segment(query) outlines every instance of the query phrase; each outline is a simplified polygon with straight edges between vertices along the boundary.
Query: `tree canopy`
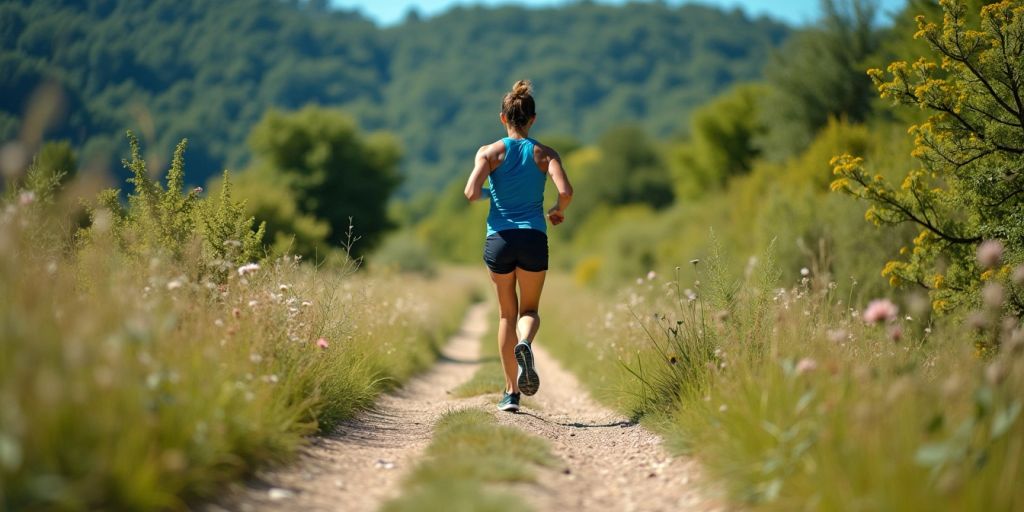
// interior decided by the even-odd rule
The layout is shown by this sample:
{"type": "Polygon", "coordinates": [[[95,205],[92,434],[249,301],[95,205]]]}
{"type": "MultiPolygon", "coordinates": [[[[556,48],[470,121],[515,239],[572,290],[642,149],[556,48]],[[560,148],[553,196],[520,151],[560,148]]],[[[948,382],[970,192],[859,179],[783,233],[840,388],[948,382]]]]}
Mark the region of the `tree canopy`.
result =
{"type": "Polygon", "coordinates": [[[189,137],[190,178],[202,183],[225,168],[243,169],[251,158],[244,139],[268,108],[295,110],[311,103],[347,109],[366,129],[392,131],[405,149],[403,191],[439,190],[466,166],[475,147],[502,134],[496,118],[501,95],[516,78],[531,78],[536,85],[539,110],[538,134],[572,134],[586,144],[620,123],[636,122],[654,136],[686,129],[689,112],[734,82],[758,78],[769,53],[789,34],[786,26],[765,18],[751,19],[738,10],[727,12],[703,6],[642,3],[614,6],[585,2],[546,9],[459,7],[426,20],[413,16],[394,28],[380,28],[357,13],[327,7],[326,2],[264,0],[184,1],[177,0],[129,1],[20,0],[0,3],[0,141],[18,136],[29,99],[40,84],[58,83],[64,91],[66,122],[47,135],[70,140],[86,163],[100,156],[116,164],[124,128],[133,128],[149,147],[171,147],[182,138],[189,137]]]}

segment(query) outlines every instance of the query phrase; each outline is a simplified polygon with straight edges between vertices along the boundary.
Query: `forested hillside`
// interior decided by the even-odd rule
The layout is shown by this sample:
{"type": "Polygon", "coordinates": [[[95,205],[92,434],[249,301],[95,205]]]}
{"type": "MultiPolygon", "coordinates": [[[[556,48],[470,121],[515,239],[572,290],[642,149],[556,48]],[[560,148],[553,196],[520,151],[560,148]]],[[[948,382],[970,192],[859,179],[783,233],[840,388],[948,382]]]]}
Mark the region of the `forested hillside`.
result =
{"type": "Polygon", "coordinates": [[[457,8],[438,17],[422,20],[412,15],[400,25],[382,30],[358,14],[326,8],[323,2],[260,0],[227,0],[219,2],[160,0],[142,3],[125,1],[23,0],[0,4],[0,140],[17,137],[26,104],[39,84],[55,80],[66,91],[66,122],[47,137],[71,139],[85,161],[115,161],[121,154],[123,129],[135,127],[153,148],[170,148],[180,138],[189,137],[190,180],[202,182],[225,167],[238,170],[249,162],[246,135],[268,108],[295,109],[309,103],[345,107],[368,129],[393,131],[404,145],[405,192],[437,189],[450,179],[477,144],[500,135],[496,120],[500,95],[515,78],[533,78],[542,107],[538,134],[571,134],[586,143],[618,124],[632,120],[659,137],[685,129],[690,112],[732,83],[758,78],[770,51],[787,36],[787,28],[779,23],[699,6],[670,6],[659,3],[610,6],[582,3],[551,9],[457,8]]]}

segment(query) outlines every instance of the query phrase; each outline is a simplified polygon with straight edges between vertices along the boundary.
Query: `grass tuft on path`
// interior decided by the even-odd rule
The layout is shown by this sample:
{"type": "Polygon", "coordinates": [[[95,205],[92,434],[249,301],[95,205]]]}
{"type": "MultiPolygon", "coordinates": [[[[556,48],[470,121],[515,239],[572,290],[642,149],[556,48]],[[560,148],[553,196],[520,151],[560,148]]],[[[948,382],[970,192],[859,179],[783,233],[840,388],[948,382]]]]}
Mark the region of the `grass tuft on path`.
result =
{"type": "Polygon", "coordinates": [[[493,415],[478,409],[465,409],[446,413],[437,423],[432,441],[425,458],[404,483],[405,491],[403,496],[388,503],[381,510],[385,512],[400,512],[418,510],[477,511],[523,510],[528,508],[522,501],[510,494],[488,489],[486,484],[533,482],[537,466],[550,466],[556,463],[545,441],[512,427],[499,425],[493,415]]]}

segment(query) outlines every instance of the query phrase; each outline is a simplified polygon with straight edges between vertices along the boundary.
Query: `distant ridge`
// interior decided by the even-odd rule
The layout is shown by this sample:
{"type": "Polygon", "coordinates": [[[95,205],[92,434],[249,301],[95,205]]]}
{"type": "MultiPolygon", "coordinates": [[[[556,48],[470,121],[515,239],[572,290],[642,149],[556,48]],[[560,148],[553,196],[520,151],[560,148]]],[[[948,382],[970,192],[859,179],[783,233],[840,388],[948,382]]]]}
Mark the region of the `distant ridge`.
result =
{"type": "Polygon", "coordinates": [[[669,6],[655,2],[614,6],[583,2],[556,8],[458,7],[424,20],[408,19],[398,26],[379,28],[356,12],[327,8],[325,2],[262,0],[225,0],[218,2],[158,0],[152,2],[35,0],[0,4],[0,140],[16,138],[28,99],[39,84],[55,80],[67,91],[68,120],[47,136],[71,139],[89,161],[91,155],[104,155],[116,162],[123,151],[122,130],[131,127],[140,132],[153,150],[168,152],[176,140],[189,136],[189,176],[199,182],[224,168],[240,169],[249,157],[245,139],[251,127],[268,108],[294,109],[309,103],[346,107],[367,129],[392,131],[405,144],[405,194],[439,188],[463,171],[476,147],[501,135],[496,117],[502,92],[517,78],[528,77],[536,83],[540,115],[536,134],[569,134],[587,142],[619,123],[637,123],[660,137],[684,129],[692,109],[734,83],[759,78],[769,53],[790,33],[788,27],[775,21],[697,5],[669,6]]]}

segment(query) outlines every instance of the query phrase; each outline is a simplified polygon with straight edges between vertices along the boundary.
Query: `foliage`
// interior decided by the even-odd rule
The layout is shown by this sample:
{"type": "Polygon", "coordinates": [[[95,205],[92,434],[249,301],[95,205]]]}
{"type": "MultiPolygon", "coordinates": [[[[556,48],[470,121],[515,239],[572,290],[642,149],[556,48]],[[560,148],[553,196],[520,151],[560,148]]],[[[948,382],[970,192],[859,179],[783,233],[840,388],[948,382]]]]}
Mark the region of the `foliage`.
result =
{"type": "MultiPolygon", "coordinates": [[[[878,225],[916,224],[920,229],[911,249],[900,249],[901,258],[888,263],[883,272],[894,286],[909,282],[930,290],[936,311],[948,311],[959,305],[977,303],[977,292],[987,280],[1008,282],[1009,267],[1024,260],[1024,171],[1020,166],[1024,145],[1024,107],[1020,99],[1024,93],[1024,8],[1009,0],[982,8],[979,31],[968,27],[966,7],[961,2],[943,1],[944,16],[942,26],[919,17],[917,36],[927,41],[937,61],[924,57],[911,64],[900,60],[889,65],[888,76],[878,69],[870,72],[883,98],[931,111],[928,120],[909,128],[915,139],[914,156],[921,166],[908,172],[898,188],[879,174],[872,176],[863,160],[847,155],[834,159],[836,179],[831,187],[872,203],[865,217],[878,225]],[[998,240],[1003,248],[1001,263],[975,261],[976,247],[983,240],[998,240]]],[[[1010,307],[1019,316],[1024,310],[1024,303],[1015,287],[1010,289],[1010,307]]]]}
{"type": "MultiPolygon", "coordinates": [[[[326,242],[330,227],[327,222],[311,214],[300,211],[294,191],[284,183],[284,177],[270,169],[257,167],[242,172],[235,176],[233,187],[233,195],[243,199],[245,213],[261,220],[267,226],[263,235],[263,244],[269,248],[269,252],[274,255],[295,254],[321,260],[333,250],[326,242]]],[[[218,194],[221,185],[212,181],[208,184],[209,194],[218,194]]]]}
{"type": "Polygon", "coordinates": [[[653,275],[609,298],[595,297],[555,279],[548,288],[545,345],[603,399],[626,413],[642,413],[647,424],[659,431],[676,450],[694,455],[735,504],[753,510],[848,510],[852,507],[876,510],[1017,510],[1024,501],[1024,490],[1018,484],[1024,434],[1021,394],[1024,389],[1024,328],[1017,319],[1000,314],[1004,304],[986,305],[984,319],[974,327],[926,318],[927,301],[908,300],[903,308],[890,307],[879,320],[851,304],[835,283],[810,274],[787,288],[778,288],[768,253],[739,277],[713,257],[696,263],[697,276],[688,267],[667,278],[653,275]],[[996,338],[1005,349],[993,359],[981,359],[961,341],[965,338],[996,338]]]}
{"type": "Polygon", "coordinates": [[[563,229],[570,232],[584,219],[599,206],[618,206],[636,204],[644,204],[656,209],[667,207],[674,199],[670,175],[658,147],[638,126],[624,125],[613,129],[602,136],[596,147],[597,152],[586,167],[573,174],[574,186],[587,192],[574,199],[571,214],[567,216],[563,229]]]}
{"type": "Polygon", "coordinates": [[[670,160],[673,171],[677,197],[694,200],[706,191],[722,188],[730,178],[749,172],[761,151],[754,143],[767,129],[760,112],[768,88],[761,84],[744,84],[719,96],[695,112],[691,122],[689,143],[675,147],[670,160]]]}
{"type": "Polygon", "coordinates": [[[136,136],[129,130],[130,158],[123,163],[134,174],[129,180],[134,189],[127,197],[127,205],[122,205],[119,198],[120,191],[115,189],[102,192],[89,212],[91,228],[78,234],[85,243],[96,242],[96,237],[113,237],[123,253],[140,262],[149,258],[167,258],[179,264],[189,262],[197,265],[188,271],[198,278],[211,273],[222,279],[236,266],[259,259],[264,228],[263,223],[253,232],[254,218],[244,215],[243,206],[232,201],[228,174],[224,175],[220,199],[217,204],[209,204],[200,197],[201,187],[184,192],[184,157],[187,141],[183,139],[176,147],[171,165],[166,175],[166,188],[150,176],[136,136]],[[195,259],[192,255],[198,246],[202,257],[195,259]]]}
{"type": "Polygon", "coordinates": [[[417,239],[413,233],[406,231],[400,231],[384,239],[380,247],[370,256],[370,261],[374,268],[388,269],[404,273],[415,273],[430,277],[436,274],[437,269],[428,246],[417,239]]]}
{"type": "Polygon", "coordinates": [[[263,248],[263,242],[266,226],[262,221],[256,231],[251,230],[255,217],[245,215],[245,204],[233,201],[229,173],[225,170],[220,188],[218,202],[208,200],[203,203],[205,210],[199,214],[200,230],[204,243],[204,258],[210,262],[226,262],[226,265],[222,264],[222,271],[229,272],[238,264],[257,259],[263,248]]]}
{"type": "MultiPolygon", "coordinates": [[[[93,222],[90,243],[78,247],[52,238],[73,235],[52,229],[66,216],[63,191],[56,192],[51,202],[22,200],[22,192],[3,202],[0,230],[5,249],[0,255],[0,416],[0,510],[182,509],[222,491],[225,484],[261,467],[291,458],[310,433],[326,430],[370,404],[377,393],[407,379],[435,359],[439,343],[457,327],[474,283],[459,274],[447,274],[439,281],[318,270],[290,256],[234,268],[219,282],[188,276],[188,270],[203,265],[201,252],[183,251],[181,262],[167,257],[169,248],[142,260],[127,252],[109,232],[118,229],[113,222],[93,222]],[[38,230],[48,230],[46,244],[40,243],[38,230]],[[380,303],[393,305],[382,312],[380,303]]],[[[240,207],[225,191],[219,204],[198,199],[195,210],[209,209],[222,220],[233,220],[240,207]]],[[[136,219],[139,200],[126,208],[125,223],[136,219]]],[[[232,232],[239,225],[229,222],[212,226],[232,232]]],[[[160,199],[168,193],[153,186],[153,198],[160,199]]],[[[237,229],[252,235],[248,223],[237,229]]]]}
{"type": "Polygon", "coordinates": [[[880,47],[881,33],[875,24],[878,3],[874,0],[823,0],[822,5],[824,13],[819,25],[799,32],[774,54],[771,64],[765,68],[766,79],[771,87],[761,113],[768,130],[759,145],[770,159],[780,160],[793,155],[805,148],[830,117],[840,117],[855,122],[862,122],[868,117],[871,105],[871,83],[863,73],[867,59],[880,47]]]}
{"type": "Polygon", "coordinates": [[[397,166],[400,157],[398,147],[391,138],[383,134],[361,135],[353,120],[339,110],[319,108],[311,105],[291,114],[270,110],[253,130],[249,140],[256,160],[255,165],[268,174],[280,176],[276,181],[291,189],[300,213],[324,220],[330,229],[327,240],[338,246],[345,244],[349,227],[354,225],[361,243],[354,247],[357,254],[371,248],[390,225],[386,212],[386,202],[399,181],[397,166]]]}
{"type": "Polygon", "coordinates": [[[758,78],[769,51],[788,35],[788,27],[766,18],[750,19],[737,10],[723,11],[703,6],[647,3],[626,6],[581,2],[554,8],[456,8],[426,19],[411,18],[392,28],[378,28],[359,14],[321,2],[258,0],[197,1],[159,0],[141,3],[121,0],[94,3],[40,0],[2,2],[0,13],[0,141],[14,138],[25,122],[23,108],[41,83],[58,83],[65,93],[66,123],[49,132],[48,137],[69,138],[87,163],[116,154],[119,130],[133,126],[149,146],[164,147],[186,137],[193,141],[190,151],[190,176],[200,185],[227,168],[238,170],[251,163],[244,140],[268,108],[295,110],[309,103],[343,107],[371,130],[390,130],[401,140],[405,153],[403,194],[407,197],[423,189],[438,191],[451,181],[456,170],[469,163],[476,147],[501,135],[497,115],[501,95],[515,78],[530,77],[538,85],[539,133],[565,133],[590,143],[613,125],[634,120],[659,137],[678,130],[693,109],[733,82],[758,78]]]}

